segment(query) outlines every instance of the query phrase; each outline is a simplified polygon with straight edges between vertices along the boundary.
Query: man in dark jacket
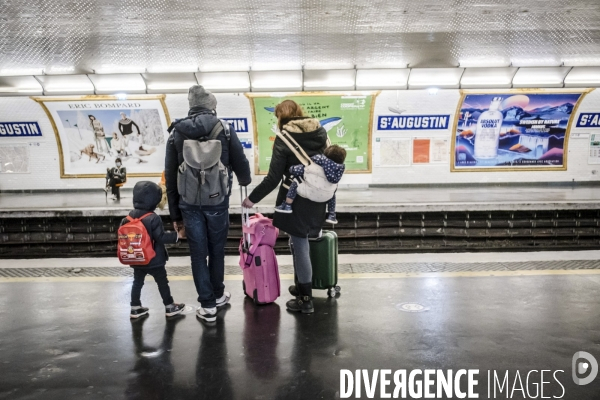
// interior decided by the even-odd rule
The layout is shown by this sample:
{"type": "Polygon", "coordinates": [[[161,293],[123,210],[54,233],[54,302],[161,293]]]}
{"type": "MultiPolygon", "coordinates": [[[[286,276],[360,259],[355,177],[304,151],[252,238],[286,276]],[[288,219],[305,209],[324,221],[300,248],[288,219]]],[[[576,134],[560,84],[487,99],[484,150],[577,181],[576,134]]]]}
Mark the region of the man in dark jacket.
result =
{"type": "Polygon", "coordinates": [[[120,200],[120,187],[127,181],[126,174],[126,168],[122,166],[122,161],[120,158],[116,158],[115,163],[115,167],[107,169],[106,180],[106,185],[105,190],[106,194],[110,188],[113,200],[120,200]]]}
{"type": "MultiPolygon", "coordinates": [[[[194,85],[189,89],[188,98],[190,109],[187,117],[174,122],[172,133],[167,142],[165,168],[166,183],[170,214],[175,227],[179,232],[184,226],[190,248],[193,277],[201,306],[197,310],[197,316],[207,321],[215,321],[217,308],[228,303],[232,294],[224,291],[224,267],[225,247],[229,226],[229,193],[221,204],[210,206],[187,205],[180,197],[177,186],[178,167],[183,163],[183,145],[185,140],[205,140],[215,126],[220,122],[216,115],[217,100],[214,95],[199,85],[194,85]]],[[[215,139],[221,141],[222,151],[220,160],[228,169],[230,188],[234,171],[240,185],[245,186],[251,183],[251,172],[241,144],[234,129],[229,126],[230,135],[229,139],[223,130],[215,139]]]]}
{"type": "MultiPolygon", "coordinates": [[[[140,298],[146,274],[154,277],[164,304],[167,317],[177,315],[183,311],[185,304],[174,303],[169,287],[165,265],[169,257],[165,244],[177,242],[180,234],[176,232],[165,232],[161,217],[154,212],[162,197],[162,191],[158,185],[149,181],[140,181],[133,188],[133,201],[134,209],[129,214],[130,218],[138,219],[146,214],[150,214],[141,220],[154,245],[155,255],[148,264],[134,268],[134,280],[131,293],[131,318],[138,318],[148,314],[149,309],[142,306],[140,298]]],[[[125,217],[121,222],[121,226],[130,221],[125,217]]]]}

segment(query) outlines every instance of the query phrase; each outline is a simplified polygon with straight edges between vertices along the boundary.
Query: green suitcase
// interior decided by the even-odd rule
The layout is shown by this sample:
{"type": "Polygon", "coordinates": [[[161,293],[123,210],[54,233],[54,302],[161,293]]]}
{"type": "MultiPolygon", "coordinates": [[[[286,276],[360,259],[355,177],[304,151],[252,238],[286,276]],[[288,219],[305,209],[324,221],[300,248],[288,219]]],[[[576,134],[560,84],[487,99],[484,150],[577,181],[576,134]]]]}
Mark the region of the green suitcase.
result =
{"type": "Polygon", "coordinates": [[[315,289],[327,289],[329,297],[335,297],[342,289],[337,285],[338,277],[338,241],[337,234],[333,231],[323,231],[321,238],[309,239],[310,249],[310,255],[313,273],[312,287],[315,289]]]}

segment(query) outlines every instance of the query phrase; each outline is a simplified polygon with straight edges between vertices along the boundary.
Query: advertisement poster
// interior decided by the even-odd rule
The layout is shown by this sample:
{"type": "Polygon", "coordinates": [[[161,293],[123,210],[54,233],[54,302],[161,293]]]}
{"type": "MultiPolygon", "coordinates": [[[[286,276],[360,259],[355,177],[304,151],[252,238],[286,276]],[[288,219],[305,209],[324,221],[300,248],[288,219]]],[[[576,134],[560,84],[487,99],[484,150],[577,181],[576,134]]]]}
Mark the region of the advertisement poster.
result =
{"type": "Polygon", "coordinates": [[[8,144],[0,143],[0,173],[29,173],[29,164],[30,154],[29,149],[30,145],[25,143],[19,144],[8,144]]]}
{"type": "Polygon", "coordinates": [[[430,163],[447,163],[449,156],[449,151],[448,147],[449,143],[447,139],[431,138],[431,150],[430,163]]]}
{"type": "Polygon", "coordinates": [[[600,134],[590,134],[589,137],[590,138],[589,145],[589,151],[588,164],[600,164],[600,134]]]}
{"type": "Polygon", "coordinates": [[[588,90],[537,91],[527,90],[512,90],[488,93],[476,92],[464,92],[458,107],[453,141],[452,162],[452,171],[532,170],[566,170],[567,166],[566,158],[569,132],[573,117],[581,100],[588,90]]]}
{"type": "Polygon", "coordinates": [[[378,167],[387,167],[406,166],[410,165],[411,147],[411,138],[387,137],[379,137],[375,139],[373,151],[374,159],[374,165],[378,167]]]}
{"type": "Polygon", "coordinates": [[[430,159],[430,139],[421,139],[413,138],[413,164],[425,164],[429,163],[430,159]]]}
{"type": "Polygon", "coordinates": [[[254,119],[255,169],[256,174],[267,174],[271,159],[273,145],[278,131],[277,120],[274,114],[275,106],[284,100],[289,99],[293,100],[300,104],[306,115],[320,120],[321,125],[325,128],[332,143],[344,147],[347,152],[345,164],[347,173],[371,173],[371,134],[373,109],[376,93],[361,93],[346,95],[321,93],[317,94],[301,93],[283,97],[274,97],[267,95],[248,94],[252,106],[254,119]]]}
{"type": "Polygon", "coordinates": [[[129,176],[159,176],[163,172],[169,118],[163,95],[158,96],[129,96],[125,101],[113,96],[91,96],[64,98],[50,98],[38,97],[32,98],[43,107],[51,121],[57,138],[60,156],[61,178],[76,178],[105,177],[107,168],[114,167],[116,158],[120,158],[129,176]]]}

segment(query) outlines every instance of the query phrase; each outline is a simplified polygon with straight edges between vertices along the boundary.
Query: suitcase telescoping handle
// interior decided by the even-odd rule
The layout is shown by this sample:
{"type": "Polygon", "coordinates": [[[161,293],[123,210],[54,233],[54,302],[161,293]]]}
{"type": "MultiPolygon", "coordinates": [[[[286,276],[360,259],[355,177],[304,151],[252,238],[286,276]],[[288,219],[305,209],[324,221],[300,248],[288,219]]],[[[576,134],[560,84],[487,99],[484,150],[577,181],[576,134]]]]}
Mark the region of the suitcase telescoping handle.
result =
{"type": "MultiPolygon", "coordinates": [[[[247,186],[240,186],[241,210],[242,226],[249,226],[249,209],[243,208],[243,201],[247,196],[247,186]]],[[[244,234],[242,230],[242,236],[243,246],[246,251],[250,248],[250,234],[244,234]]]]}

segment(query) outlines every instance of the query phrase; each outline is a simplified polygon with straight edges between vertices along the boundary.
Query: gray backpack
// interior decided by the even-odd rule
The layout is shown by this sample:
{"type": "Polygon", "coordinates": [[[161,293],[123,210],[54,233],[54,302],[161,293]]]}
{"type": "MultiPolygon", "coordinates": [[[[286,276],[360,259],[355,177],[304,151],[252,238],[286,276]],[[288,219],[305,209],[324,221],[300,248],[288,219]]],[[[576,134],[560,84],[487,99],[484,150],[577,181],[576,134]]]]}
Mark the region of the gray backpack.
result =
{"type": "Polygon", "coordinates": [[[183,153],[184,160],[178,170],[177,185],[179,193],[185,203],[198,206],[212,206],[221,204],[230,193],[228,169],[220,160],[222,152],[221,141],[215,139],[224,130],[228,143],[230,138],[229,123],[220,119],[205,140],[191,140],[184,136],[183,153]]]}

